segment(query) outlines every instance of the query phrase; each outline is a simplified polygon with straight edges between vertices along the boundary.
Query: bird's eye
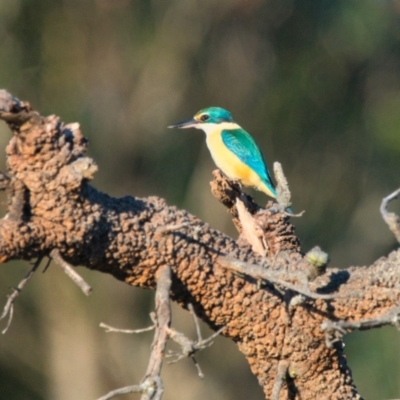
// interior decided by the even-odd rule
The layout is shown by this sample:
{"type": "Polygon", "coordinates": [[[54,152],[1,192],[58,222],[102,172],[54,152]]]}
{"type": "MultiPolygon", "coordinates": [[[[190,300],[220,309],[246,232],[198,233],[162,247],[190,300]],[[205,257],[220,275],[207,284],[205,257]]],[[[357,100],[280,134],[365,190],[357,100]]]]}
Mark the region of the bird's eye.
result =
{"type": "Polygon", "coordinates": [[[208,120],[210,117],[210,116],[206,114],[202,114],[204,115],[201,115],[200,120],[204,122],[208,120]]]}

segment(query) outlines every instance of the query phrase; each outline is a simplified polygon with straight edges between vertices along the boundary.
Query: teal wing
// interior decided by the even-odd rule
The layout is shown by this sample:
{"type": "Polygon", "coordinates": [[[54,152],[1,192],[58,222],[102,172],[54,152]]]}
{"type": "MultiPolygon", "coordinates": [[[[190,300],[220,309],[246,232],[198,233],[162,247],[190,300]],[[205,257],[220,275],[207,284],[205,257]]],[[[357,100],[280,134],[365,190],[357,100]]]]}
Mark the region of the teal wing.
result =
{"type": "Polygon", "coordinates": [[[262,154],[254,140],[244,129],[233,129],[231,130],[223,130],[221,133],[222,140],[229,150],[233,152],[241,161],[247,165],[257,173],[268,187],[274,194],[276,193],[274,185],[268,171],[262,154]]]}

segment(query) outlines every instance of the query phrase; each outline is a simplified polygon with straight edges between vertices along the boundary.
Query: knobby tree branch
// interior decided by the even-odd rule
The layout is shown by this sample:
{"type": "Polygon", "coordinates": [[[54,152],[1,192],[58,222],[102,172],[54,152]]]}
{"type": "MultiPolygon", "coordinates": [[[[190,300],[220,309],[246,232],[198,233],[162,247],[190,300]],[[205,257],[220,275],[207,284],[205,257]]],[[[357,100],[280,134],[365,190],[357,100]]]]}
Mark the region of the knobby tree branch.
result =
{"type": "MultiPolygon", "coordinates": [[[[326,331],[338,330],[328,325],[330,321],[339,321],[339,327],[345,331],[352,328],[347,323],[364,326],[364,320],[379,319],[400,303],[400,250],[379,259],[368,268],[352,267],[344,270],[320,268],[319,256],[305,256],[287,215],[270,201],[263,209],[235,183],[230,182],[217,170],[211,185],[212,193],[228,210],[240,234],[238,240],[228,237],[186,211],[171,206],[158,197],[138,198],[132,197],[114,198],[98,191],[89,184],[97,170],[95,162],[85,155],[88,145],[77,123],[65,124],[56,116],[43,117],[27,103],[17,99],[5,91],[0,91],[0,118],[6,122],[13,134],[6,149],[8,173],[0,175],[0,190],[5,190],[8,202],[7,214],[0,220],[0,263],[14,259],[31,260],[51,256],[66,263],[69,272],[79,265],[109,274],[129,285],[157,289],[157,296],[164,292],[159,278],[171,270],[169,297],[186,309],[192,303],[194,313],[216,331],[223,327],[222,335],[234,341],[247,360],[267,398],[296,399],[326,398],[333,399],[359,399],[344,352],[341,334],[330,347],[326,342],[326,331]],[[310,275],[310,268],[317,269],[310,275]]],[[[167,310],[160,305],[156,306],[156,333],[148,369],[142,384],[126,388],[126,392],[138,391],[158,396],[162,391],[162,382],[159,377],[167,337],[174,336],[167,310]]]]}

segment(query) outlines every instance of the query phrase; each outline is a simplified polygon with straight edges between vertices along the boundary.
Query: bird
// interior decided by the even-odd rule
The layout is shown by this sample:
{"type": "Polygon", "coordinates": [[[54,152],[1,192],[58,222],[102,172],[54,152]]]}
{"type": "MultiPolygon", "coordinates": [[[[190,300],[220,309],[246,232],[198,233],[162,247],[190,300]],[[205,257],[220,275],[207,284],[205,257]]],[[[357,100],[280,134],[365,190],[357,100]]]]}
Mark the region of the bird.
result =
{"type": "Polygon", "coordinates": [[[167,128],[177,128],[181,129],[192,128],[200,129],[204,131],[206,135],[206,143],[213,159],[218,168],[231,180],[240,182],[242,185],[252,187],[260,191],[273,198],[276,198],[277,193],[260,149],[250,134],[234,121],[230,112],[220,107],[211,107],[200,110],[193,117],[169,126],[167,128]]]}

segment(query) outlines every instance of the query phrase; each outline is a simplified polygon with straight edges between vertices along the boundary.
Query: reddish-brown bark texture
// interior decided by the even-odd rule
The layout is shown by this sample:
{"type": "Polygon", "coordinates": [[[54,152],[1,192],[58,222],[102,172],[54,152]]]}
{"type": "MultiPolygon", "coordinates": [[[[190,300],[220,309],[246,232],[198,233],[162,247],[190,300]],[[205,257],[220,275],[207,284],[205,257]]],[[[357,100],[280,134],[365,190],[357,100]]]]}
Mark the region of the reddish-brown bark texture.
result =
{"type": "MultiPolygon", "coordinates": [[[[247,207],[262,228],[268,251],[265,260],[253,253],[243,236],[238,242],[217,231],[188,212],[167,205],[163,199],[152,197],[141,199],[128,196],[116,199],[96,190],[88,183],[96,171],[94,160],[84,156],[88,145],[77,124],[64,125],[56,116],[42,117],[26,103],[12,97],[6,91],[0,91],[0,118],[7,122],[13,134],[7,149],[8,178],[0,180],[8,194],[8,213],[0,222],[0,260],[25,259],[47,255],[56,248],[69,263],[108,273],[133,286],[154,288],[157,270],[167,263],[172,271],[171,297],[184,307],[190,302],[194,305],[197,314],[214,329],[225,326],[223,335],[235,342],[248,361],[267,397],[271,396],[280,362],[287,363],[288,369],[279,395],[279,399],[359,399],[348,368],[340,339],[331,349],[327,347],[321,324],[326,319],[355,320],[382,315],[400,299],[398,272],[400,257],[398,250],[367,268],[352,268],[341,271],[332,269],[312,282],[310,288],[320,293],[338,293],[350,296],[328,300],[314,300],[307,298],[297,306],[289,306],[291,300],[297,293],[267,282],[260,286],[251,278],[236,275],[218,264],[219,257],[228,257],[252,263],[263,263],[270,271],[278,271],[282,279],[299,283],[298,278],[308,267],[287,217],[273,209],[262,210],[247,198],[247,207]]],[[[214,193],[230,210],[240,231],[240,221],[235,213],[234,198],[241,196],[240,189],[232,185],[228,187],[221,176],[217,176],[212,188],[214,193]]]]}

